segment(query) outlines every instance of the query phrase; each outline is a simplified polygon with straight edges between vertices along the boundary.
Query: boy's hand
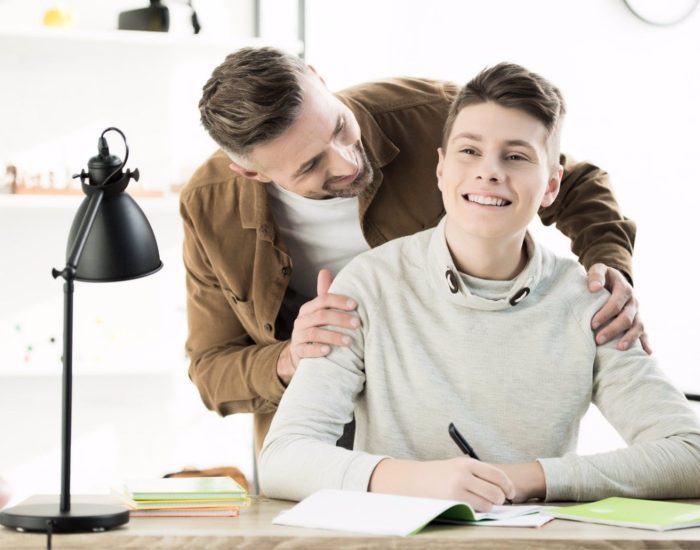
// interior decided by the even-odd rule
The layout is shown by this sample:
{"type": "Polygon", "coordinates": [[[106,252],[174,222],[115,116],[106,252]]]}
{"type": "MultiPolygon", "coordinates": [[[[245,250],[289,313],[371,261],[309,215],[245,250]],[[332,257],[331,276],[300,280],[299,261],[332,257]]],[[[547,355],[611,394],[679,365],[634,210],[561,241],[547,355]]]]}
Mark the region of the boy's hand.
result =
{"type": "Polygon", "coordinates": [[[521,503],[536,498],[544,500],[546,496],[546,482],[543,470],[539,462],[522,464],[498,464],[497,467],[505,472],[505,473],[512,481],[515,487],[515,496],[511,499],[513,503],[521,503]]]}
{"type": "Polygon", "coordinates": [[[453,459],[421,462],[407,460],[385,459],[378,464],[373,473],[369,485],[369,491],[375,492],[467,501],[476,511],[485,512],[490,511],[493,505],[502,505],[506,498],[512,498],[516,495],[514,484],[503,470],[490,464],[467,457],[459,457],[453,459]]]}
{"type": "Polygon", "coordinates": [[[351,337],[334,331],[319,328],[328,325],[352,329],[359,327],[360,322],[357,316],[339,310],[351,311],[357,308],[356,302],[349,297],[335,294],[329,294],[328,290],[332,282],[332,276],[330,271],[326,269],[321,269],[318,274],[317,285],[318,296],[302,306],[296,319],[290,341],[281,354],[277,364],[277,373],[280,379],[286,384],[290,382],[301,359],[309,357],[322,357],[329,354],[332,346],[349,346],[352,342],[351,337]]]}
{"type": "Polygon", "coordinates": [[[611,296],[607,302],[594,316],[591,323],[593,330],[603,327],[596,335],[596,344],[601,345],[616,338],[621,337],[617,345],[618,349],[623,350],[628,349],[638,338],[645,352],[651,355],[652,351],[638,311],[638,304],[633,292],[633,288],[622,274],[616,269],[598,263],[591,266],[588,272],[588,287],[591,292],[597,292],[604,287],[611,292],[611,296]]]}

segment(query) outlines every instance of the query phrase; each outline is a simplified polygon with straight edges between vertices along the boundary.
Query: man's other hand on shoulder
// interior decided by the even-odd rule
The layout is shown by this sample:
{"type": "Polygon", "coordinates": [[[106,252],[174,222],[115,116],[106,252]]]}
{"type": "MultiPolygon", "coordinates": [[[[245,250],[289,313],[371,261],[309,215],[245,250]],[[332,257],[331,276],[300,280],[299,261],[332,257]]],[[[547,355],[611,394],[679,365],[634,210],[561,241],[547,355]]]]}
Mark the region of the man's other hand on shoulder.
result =
{"type": "Polygon", "coordinates": [[[333,277],[328,269],[321,269],[318,274],[317,285],[318,296],[302,306],[296,319],[290,341],[281,354],[277,364],[277,374],[285,385],[289,384],[302,358],[324,357],[330,353],[332,346],[350,346],[353,339],[349,336],[323,327],[338,327],[353,330],[360,326],[360,319],[351,312],[356,309],[357,303],[351,298],[346,296],[328,293],[333,277]]]}

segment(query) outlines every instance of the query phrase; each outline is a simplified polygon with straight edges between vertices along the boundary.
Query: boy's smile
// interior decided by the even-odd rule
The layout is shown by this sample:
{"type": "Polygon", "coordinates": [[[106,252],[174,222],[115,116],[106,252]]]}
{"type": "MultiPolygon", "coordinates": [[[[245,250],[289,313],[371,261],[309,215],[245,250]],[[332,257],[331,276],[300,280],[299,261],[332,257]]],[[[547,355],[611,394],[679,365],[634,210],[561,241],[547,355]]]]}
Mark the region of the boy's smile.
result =
{"type": "Polygon", "coordinates": [[[470,203],[481,206],[490,207],[502,208],[510,205],[513,202],[503,197],[487,193],[485,194],[469,193],[462,195],[463,199],[470,203]]]}

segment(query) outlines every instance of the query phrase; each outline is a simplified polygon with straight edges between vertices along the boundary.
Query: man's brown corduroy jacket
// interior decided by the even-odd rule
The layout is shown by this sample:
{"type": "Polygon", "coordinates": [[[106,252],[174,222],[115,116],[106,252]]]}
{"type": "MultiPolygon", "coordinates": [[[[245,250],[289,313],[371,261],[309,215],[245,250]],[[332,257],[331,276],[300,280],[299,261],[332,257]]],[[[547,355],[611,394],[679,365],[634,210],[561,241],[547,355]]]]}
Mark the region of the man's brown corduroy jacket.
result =
{"type": "MultiPolygon", "coordinates": [[[[278,234],[268,206],[265,184],[233,174],[226,155],[218,150],[196,172],[181,194],[180,210],[184,225],[184,256],[187,278],[187,308],[189,332],[186,347],[191,362],[189,373],[207,407],[223,415],[239,412],[255,412],[256,447],[258,451],[285,388],[276,373],[277,360],[290,335],[276,329],[276,321],[294,264],[278,234]]],[[[444,213],[435,173],[444,120],[458,88],[452,83],[404,78],[361,85],[336,94],[354,112],[361,129],[362,141],[376,174],[372,183],[359,197],[359,215],[364,236],[371,247],[436,225],[444,213]]],[[[631,276],[631,260],[635,231],[634,223],[622,216],[609,185],[607,174],[589,163],[575,163],[563,157],[565,172],[558,198],[553,205],[539,213],[544,224],[556,223],[557,228],[572,240],[572,249],[586,268],[599,261],[631,276]]]]}

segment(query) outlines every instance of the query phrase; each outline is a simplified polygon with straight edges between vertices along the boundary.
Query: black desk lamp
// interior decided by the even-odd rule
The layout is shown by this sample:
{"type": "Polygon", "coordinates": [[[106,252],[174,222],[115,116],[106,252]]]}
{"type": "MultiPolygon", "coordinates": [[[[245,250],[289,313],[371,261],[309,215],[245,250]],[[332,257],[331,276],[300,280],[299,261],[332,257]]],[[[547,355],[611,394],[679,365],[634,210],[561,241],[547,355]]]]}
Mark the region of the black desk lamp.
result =
{"type": "Polygon", "coordinates": [[[43,504],[21,504],[0,512],[0,524],[7,527],[46,532],[75,532],[108,529],[128,522],[129,514],[125,508],[117,505],[78,503],[71,505],[70,495],[73,301],[74,280],[98,282],[122,281],[142,277],[158,271],[162,266],[155,237],[147,219],[132,197],[124,192],[130,179],[139,180],[138,170],[122,172],[128,158],[128,146],[124,135],[118,128],[107,128],[98,139],[98,155],[88,160],[88,172],[82,171],[74,176],[80,178],[86,197],[78,209],[69,234],[66,265],[62,270],[52,269],[53,278],[63,277],[64,281],[63,383],[62,400],[62,460],[60,501],[43,504]],[[123,137],[126,151],[124,161],[111,154],[104,136],[109,131],[116,131],[123,137]]]}

